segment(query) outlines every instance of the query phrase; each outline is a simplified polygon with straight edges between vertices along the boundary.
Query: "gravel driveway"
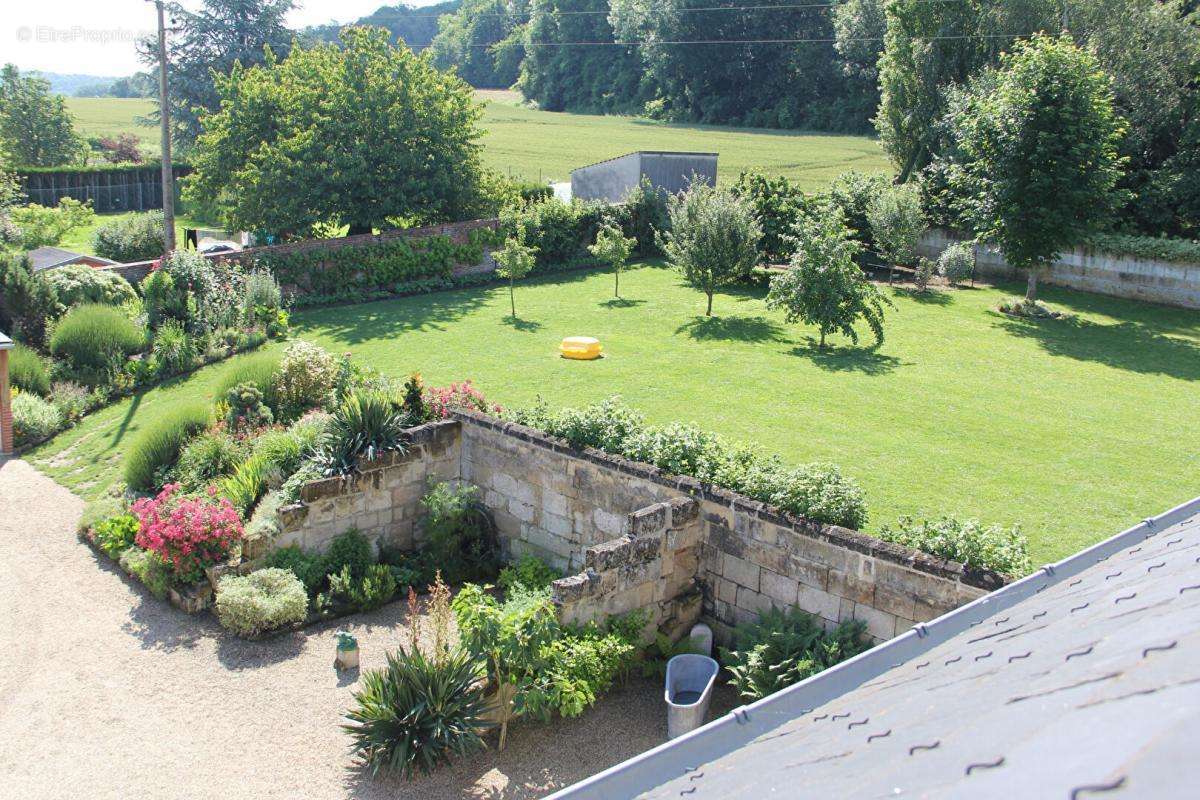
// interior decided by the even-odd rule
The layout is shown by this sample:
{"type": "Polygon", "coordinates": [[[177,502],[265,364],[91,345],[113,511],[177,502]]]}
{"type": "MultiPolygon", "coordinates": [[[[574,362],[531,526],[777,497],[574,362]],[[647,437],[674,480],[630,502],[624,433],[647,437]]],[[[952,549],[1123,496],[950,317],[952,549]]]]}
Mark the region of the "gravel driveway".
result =
{"type": "MultiPolygon", "coordinates": [[[[490,749],[429,778],[373,780],[351,767],[347,736],[338,728],[358,675],[340,676],[333,668],[334,630],[346,626],[360,638],[364,669],[380,666],[403,632],[403,603],[266,642],[249,643],[225,635],[210,616],[188,617],[155,599],[76,538],[74,530],[83,502],[20,459],[0,460],[0,734],[0,766],[5,796],[20,798],[340,798],[535,798],[663,742],[665,729],[659,684],[639,679],[606,697],[582,719],[513,726],[505,753],[490,749]]],[[[731,705],[725,692],[713,707],[720,712],[731,705]]]]}

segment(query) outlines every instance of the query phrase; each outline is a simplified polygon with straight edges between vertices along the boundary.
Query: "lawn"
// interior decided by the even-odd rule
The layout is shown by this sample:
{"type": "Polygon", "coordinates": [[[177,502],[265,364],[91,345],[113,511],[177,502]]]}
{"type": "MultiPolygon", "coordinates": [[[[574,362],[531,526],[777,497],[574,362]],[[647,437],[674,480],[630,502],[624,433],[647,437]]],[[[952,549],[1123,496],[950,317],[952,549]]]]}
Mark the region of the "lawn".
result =
{"type": "MultiPolygon", "coordinates": [[[[520,105],[515,92],[479,92],[486,103],[483,121],[484,162],[506,174],[535,181],[569,180],[569,170],[636,150],[686,150],[719,152],[719,178],[730,181],[744,170],[755,169],[794,178],[805,191],[822,189],[839,173],[851,169],[868,172],[890,172],[890,165],[876,140],[869,137],[759,130],[719,126],[666,124],[642,118],[547,112],[520,105]]],[[[142,139],[145,151],[158,154],[158,128],[137,126],[134,118],[147,115],[155,106],[148,100],[105,98],[67,98],[68,107],[77,117],[80,132],[88,136],[110,135],[129,130],[142,139]]]]}
{"type": "MultiPolygon", "coordinates": [[[[1076,316],[1071,320],[1034,323],[1010,319],[990,310],[1006,292],[991,288],[963,289],[916,297],[898,289],[881,349],[852,348],[842,339],[824,353],[814,347],[811,329],[785,325],[765,308],[758,288],[720,293],[711,319],[703,318],[703,297],[665,268],[645,267],[622,277],[623,301],[613,301],[611,275],[581,272],[531,281],[517,288],[518,321],[509,320],[507,290],[488,287],[298,313],[298,334],[399,377],[418,369],[432,385],[470,377],[494,400],[505,405],[530,403],[539,394],[554,404],[583,404],[617,393],[656,422],[689,421],[741,441],[756,442],[794,462],[825,460],[837,463],[865,487],[873,531],[904,513],[976,516],[989,523],[1019,523],[1030,536],[1036,561],[1058,559],[1195,495],[1200,459],[1200,313],[1045,287],[1045,300],[1076,316]],[[595,335],[604,341],[606,358],[591,363],[558,358],[556,344],[565,335],[595,335]]],[[[116,479],[132,434],[183,396],[210,392],[224,366],[219,365],[103,411],[30,455],[36,466],[87,497],[95,496],[116,479]]]]}
{"type": "MultiPolygon", "coordinates": [[[[94,254],[92,239],[94,233],[97,228],[118,218],[129,216],[139,212],[118,212],[114,213],[97,214],[92,224],[68,232],[56,246],[78,253],[89,254],[94,254]]],[[[183,242],[184,227],[214,227],[205,224],[184,214],[176,213],[176,232],[177,242],[183,242]]]]}

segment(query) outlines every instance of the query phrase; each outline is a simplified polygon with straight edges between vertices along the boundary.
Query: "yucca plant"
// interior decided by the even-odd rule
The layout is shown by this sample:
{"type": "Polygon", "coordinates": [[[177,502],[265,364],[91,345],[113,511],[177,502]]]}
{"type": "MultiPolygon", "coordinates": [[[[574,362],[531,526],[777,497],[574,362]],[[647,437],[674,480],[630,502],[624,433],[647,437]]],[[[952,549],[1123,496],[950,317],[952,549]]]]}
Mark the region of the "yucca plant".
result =
{"type": "Polygon", "coordinates": [[[404,452],[408,449],[402,433],[410,422],[407,414],[397,409],[388,396],[377,392],[355,392],[345,399],[329,421],[317,459],[326,476],[343,475],[354,472],[360,460],[371,460],[384,451],[404,452]]]}
{"type": "Polygon", "coordinates": [[[362,690],[354,694],[356,706],[346,714],[351,723],[343,726],[355,740],[351,750],[361,763],[375,775],[381,772],[399,773],[409,779],[415,770],[428,774],[439,765],[483,748],[481,733],[486,727],[481,663],[464,650],[447,651],[439,656],[428,657],[418,649],[410,647],[387,655],[387,667],[365,673],[362,678],[362,690]]]}

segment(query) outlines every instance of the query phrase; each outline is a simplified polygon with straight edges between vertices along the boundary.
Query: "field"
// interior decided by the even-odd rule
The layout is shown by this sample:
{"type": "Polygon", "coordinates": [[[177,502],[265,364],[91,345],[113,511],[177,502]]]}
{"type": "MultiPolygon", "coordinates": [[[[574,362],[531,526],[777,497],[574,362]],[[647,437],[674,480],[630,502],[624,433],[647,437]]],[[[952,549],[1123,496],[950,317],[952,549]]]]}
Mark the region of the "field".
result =
{"type": "MultiPolygon", "coordinates": [[[[1193,312],[1045,287],[1045,299],[1075,318],[1037,323],[1013,320],[991,310],[1006,291],[993,288],[964,289],[919,296],[892,289],[897,308],[887,316],[887,341],[877,351],[835,339],[827,352],[815,348],[812,329],[788,325],[764,307],[761,289],[741,289],[716,296],[713,318],[703,318],[703,295],[681,284],[675,272],[649,265],[622,278],[623,301],[613,301],[611,275],[581,272],[529,281],[517,287],[518,320],[509,319],[507,289],[489,287],[297,313],[297,335],[358,358],[397,378],[417,370],[434,386],[470,377],[495,401],[507,406],[531,403],[539,394],[552,404],[586,404],[617,393],[655,422],[686,421],[779,454],[791,462],[833,461],[864,485],[874,531],[903,514],[976,516],[989,523],[1020,524],[1031,540],[1035,562],[1060,558],[1193,496],[1200,463],[1200,392],[1200,316],[1193,312]],[[593,363],[557,358],[557,343],[566,335],[596,335],[604,342],[606,357],[593,363]]],[[[119,478],[122,460],[135,433],[184,396],[209,395],[225,366],[217,365],[102,411],[28,456],[41,470],[85,496],[94,497],[119,478]]]]}
{"type": "MultiPolygon", "coordinates": [[[[877,142],[869,137],[754,130],[718,126],[674,125],[639,118],[544,112],[520,105],[514,92],[479,92],[487,102],[483,122],[484,162],[506,174],[535,181],[568,180],[571,169],[640,149],[718,151],[720,179],[734,179],[740,171],[754,168],[795,179],[806,190],[819,190],[841,171],[885,172],[891,168],[877,142]]],[[[111,135],[128,130],[140,136],[148,152],[159,153],[157,129],[135,125],[135,117],[146,115],[153,107],[151,101],[101,98],[67,98],[68,107],[78,116],[80,132],[88,136],[111,135]]]]}

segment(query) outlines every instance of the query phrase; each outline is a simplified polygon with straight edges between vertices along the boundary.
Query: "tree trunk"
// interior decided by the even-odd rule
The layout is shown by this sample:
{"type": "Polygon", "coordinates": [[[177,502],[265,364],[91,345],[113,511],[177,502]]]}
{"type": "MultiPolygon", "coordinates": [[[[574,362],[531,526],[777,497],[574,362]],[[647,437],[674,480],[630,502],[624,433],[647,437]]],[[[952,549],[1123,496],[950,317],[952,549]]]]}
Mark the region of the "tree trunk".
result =
{"type": "Polygon", "coordinates": [[[619,281],[620,271],[618,268],[615,273],[614,297],[619,299],[619,281]]]}
{"type": "Polygon", "coordinates": [[[513,318],[516,319],[515,305],[515,296],[514,289],[515,279],[510,279],[510,300],[512,315],[513,318]]]}
{"type": "Polygon", "coordinates": [[[1027,303],[1032,303],[1036,302],[1037,294],[1038,268],[1034,267],[1028,268],[1027,289],[1025,297],[1027,303]]]}
{"type": "Polygon", "coordinates": [[[707,305],[706,316],[712,316],[712,309],[713,293],[710,289],[707,293],[707,305]]]}
{"type": "Polygon", "coordinates": [[[826,333],[824,329],[820,329],[819,349],[824,349],[825,345],[826,333]]]}

